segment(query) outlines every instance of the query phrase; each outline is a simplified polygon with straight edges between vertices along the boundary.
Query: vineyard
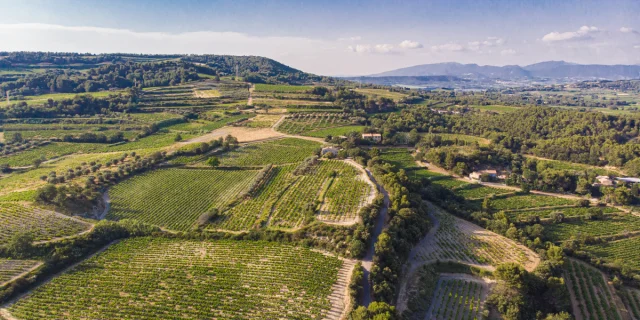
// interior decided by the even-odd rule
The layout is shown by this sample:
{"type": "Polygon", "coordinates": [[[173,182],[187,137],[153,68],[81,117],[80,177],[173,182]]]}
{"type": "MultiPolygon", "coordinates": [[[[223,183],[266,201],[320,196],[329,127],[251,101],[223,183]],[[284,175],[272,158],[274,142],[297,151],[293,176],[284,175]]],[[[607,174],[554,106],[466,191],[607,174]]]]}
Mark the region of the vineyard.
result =
{"type": "Polygon", "coordinates": [[[352,270],[354,263],[308,249],[268,242],[236,241],[193,241],[159,238],[136,238],[114,244],[104,252],[85,261],[73,270],[54,279],[8,308],[13,316],[20,319],[161,319],[193,318],[198,319],[253,319],[302,318],[311,319],[332,318],[337,319],[344,308],[345,279],[352,270]],[[336,285],[341,278],[342,285],[336,285]]]}
{"type": "MultiPolygon", "coordinates": [[[[530,217],[538,217],[542,219],[546,219],[550,217],[553,213],[560,214],[564,215],[564,217],[578,217],[583,216],[587,214],[590,208],[580,207],[557,207],[559,208],[539,209],[534,208],[532,209],[526,209],[509,211],[505,212],[510,219],[519,220],[525,220],[530,217]]],[[[612,207],[600,207],[604,214],[620,213],[621,211],[619,209],[612,207]]]]}
{"type": "Polygon", "coordinates": [[[56,213],[12,202],[0,202],[0,225],[3,225],[0,229],[0,245],[4,244],[8,241],[16,234],[27,231],[32,234],[35,240],[48,240],[53,238],[73,235],[88,230],[91,226],[90,224],[56,213]]]}
{"type": "Polygon", "coordinates": [[[557,242],[567,240],[573,237],[587,236],[596,237],[609,236],[619,234],[623,234],[639,230],[640,228],[640,218],[629,214],[621,215],[608,215],[601,219],[596,220],[578,219],[573,219],[559,223],[550,224],[545,227],[545,235],[549,240],[557,242]]]}
{"type": "Polygon", "coordinates": [[[640,319],[640,291],[636,289],[628,288],[622,288],[617,291],[619,296],[620,296],[630,313],[633,317],[633,319],[640,319]]]}
{"type": "Polygon", "coordinates": [[[293,138],[286,138],[272,141],[248,145],[228,152],[220,156],[221,166],[258,166],[270,164],[282,164],[293,163],[301,161],[308,157],[320,149],[320,144],[313,141],[304,140],[293,138]]]}
{"type": "Polygon", "coordinates": [[[18,260],[4,259],[0,259],[0,287],[2,287],[4,283],[10,281],[14,277],[26,272],[35,267],[41,264],[41,262],[32,260],[18,260]]]}
{"type": "Polygon", "coordinates": [[[300,93],[309,91],[313,88],[310,86],[303,86],[281,85],[263,84],[257,83],[259,84],[255,84],[255,92],[266,92],[289,93],[300,93]]]}
{"type": "Polygon", "coordinates": [[[625,239],[601,243],[584,246],[584,250],[608,263],[613,263],[617,261],[621,261],[635,271],[640,271],[640,249],[640,238],[629,238],[625,239]]]}
{"type": "Polygon", "coordinates": [[[246,230],[250,228],[271,227],[294,228],[303,224],[306,219],[315,218],[329,222],[343,222],[352,221],[356,218],[359,208],[367,203],[373,188],[364,181],[359,172],[351,166],[340,161],[329,160],[319,162],[312,172],[302,175],[293,175],[294,165],[287,165],[274,168],[268,177],[268,181],[251,197],[222,213],[222,217],[214,222],[211,228],[215,229],[238,230],[246,230]],[[320,211],[318,215],[314,215],[316,211],[320,211]]]}
{"type": "Polygon", "coordinates": [[[465,276],[459,278],[454,275],[440,276],[431,305],[424,319],[435,320],[445,319],[450,320],[470,320],[481,319],[485,301],[488,295],[489,287],[483,280],[465,276]]]}
{"type": "Polygon", "coordinates": [[[345,113],[301,113],[288,116],[281,122],[277,128],[278,131],[290,134],[305,134],[309,135],[315,131],[324,129],[349,125],[354,124],[354,121],[350,115],[345,113]]]}
{"type": "Polygon", "coordinates": [[[537,265],[539,258],[530,249],[518,244],[512,240],[479,227],[471,223],[453,216],[436,208],[434,215],[440,224],[435,232],[428,241],[422,243],[421,247],[415,247],[416,253],[415,259],[422,263],[428,263],[438,261],[450,261],[481,266],[491,269],[500,263],[513,262],[522,264],[526,269],[531,270],[537,265]]]}
{"type": "MultiPolygon", "coordinates": [[[[491,205],[497,210],[514,210],[530,208],[543,207],[568,206],[575,206],[578,202],[575,200],[536,194],[517,194],[519,195],[503,196],[498,196],[491,200],[491,205]]],[[[473,201],[477,207],[479,207],[483,199],[479,199],[473,201]]]]}
{"type": "Polygon", "coordinates": [[[583,263],[568,259],[565,263],[565,279],[567,282],[567,286],[571,293],[578,301],[578,305],[574,307],[574,312],[579,312],[583,319],[613,319],[620,320],[622,318],[617,310],[618,308],[615,300],[617,297],[612,293],[603,276],[599,271],[583,263]]]}
{"type": "Polygon", "coordinates": [[[111,209],[105,218],[116,220],[130,218],[167,228],[173,230],[185,231],[190,229],[195,223],[198,217],[212,208],[221,208],[230,203],[246,192],[257,172],[256,170],[223,170],[201,169],[161,169],[131,178],[114,186],[109,192],[111,199],[111,209]]]}
{"type": "Polygon", "coordinates": [[[490,195],[498,195],[510,193],[514,193],[516,191],[510,189],[489,187],[478,184],[467,184],[454,189],[454,193],[465,198],[473,200],[483,198],[490,195]]]}

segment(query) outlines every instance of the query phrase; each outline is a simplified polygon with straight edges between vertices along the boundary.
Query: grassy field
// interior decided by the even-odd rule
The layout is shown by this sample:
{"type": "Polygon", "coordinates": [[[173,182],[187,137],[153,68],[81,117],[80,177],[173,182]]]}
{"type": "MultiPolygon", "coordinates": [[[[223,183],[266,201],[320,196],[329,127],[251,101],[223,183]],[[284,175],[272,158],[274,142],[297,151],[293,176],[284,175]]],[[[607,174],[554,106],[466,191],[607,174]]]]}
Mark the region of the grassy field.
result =
{"type": "Polygon", "coordinates": [[[9,308],[14,317],[22,319],[159,319],[274,319],[284,317],[298,319],[319,319],[325,317],[333,306],[329,296],[333,294],[342,295],[345,289],[334,293],[332,287],[342,273],[348,272],[351,266],[338,258],[303,248],[268,242],[238,241],[194,241],[159,238],[137,238],[123,241],[110,247],[106,251],[83,262],[73,270],[55,278],[9,308]]]}
{"type": "Polygon", "coordinates": [[[315,151],[319,149],[321,145],[317,142],[292,138],[286,138],[272,141],[248,145],[228,152],[220,156],[221,165],[226,166],[260,166],[270,164],[281,164],[299,162],[312,155],[315,151]]]}
{"type": "Polygon", "coordinates": [[[397,101],[407,96],[407,94],[398,92],[393,92],[386,89],[382,89],[356,88],[355,91],[359,93],[363,94],[374,99],[379,97],[388,98],[397,101]]]}
{"type": "MultiPolygon", "coordinates": [[[[43,103],[51,99],[55,101],[58,101],[66,99],[71,99],[78,95],[89,95],[97,98],[104,97],[108,97],[109,95],[125,93],[127,91],[121,90],[119,91],[103,91],[99,92],[77,93],[59,93],[47,94],[31,96],[23,96],[23,100],[11,100],[11,104],[22,102],[27,102],[27,104],[38,104],[43,103]]],[[[0,101],[0,106],[7,106],[6,98],[0,101]]]]}
{"type": "Polygon", "coordinates": [[[65,216],[48,211],[24,205],[20,203],[12,202],[0,202],[0,225],[3,225],[0,229],[0,245],[6,244],[14,235],[24,232],[28,232],[33,236],[35,240],[48,240],[55,237],[60,237],[73,235],[89,229],[91,225],[87,223],[83,223],[65,216]]]}
{"type": "Polygon", "coordinates": [[[130,218],[167,228],[173,230],[185,231],[193,227],[198,217],[212,208],[221,208],[230,203],[240,195],[248,191],[249,186],[257,174],[255,170],[172,169],[162,169],[139,175],[118,184],[108,191],[111,198],[111,208],[106,218],[115,220],[130,218]]]}

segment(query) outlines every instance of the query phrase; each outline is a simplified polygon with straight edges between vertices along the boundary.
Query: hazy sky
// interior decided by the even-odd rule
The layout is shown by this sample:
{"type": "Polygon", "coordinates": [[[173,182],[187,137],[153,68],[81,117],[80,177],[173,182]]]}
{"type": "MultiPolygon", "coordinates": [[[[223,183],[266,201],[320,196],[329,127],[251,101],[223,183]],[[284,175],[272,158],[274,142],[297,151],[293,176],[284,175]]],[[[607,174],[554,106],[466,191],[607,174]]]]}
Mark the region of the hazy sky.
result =
{"type": "Polygon", "coordinates": [[[179,1],[147,0],[71,1],[67,0],[37,1],[0,0],[0,51],[30,50],[45,51],[158,53],[180,53],[254,55],[266,56],[301,70],[326,75],[355,75],[370,74],[418,64],[453,61],[457,62],[499,65],[516,64],[523,65],[548,60],[563,60],[582,63],[619,64],[640,64],[640,0],[579,1],[575,0],[536,0],[360,1],[274,1],[179,1]]]}

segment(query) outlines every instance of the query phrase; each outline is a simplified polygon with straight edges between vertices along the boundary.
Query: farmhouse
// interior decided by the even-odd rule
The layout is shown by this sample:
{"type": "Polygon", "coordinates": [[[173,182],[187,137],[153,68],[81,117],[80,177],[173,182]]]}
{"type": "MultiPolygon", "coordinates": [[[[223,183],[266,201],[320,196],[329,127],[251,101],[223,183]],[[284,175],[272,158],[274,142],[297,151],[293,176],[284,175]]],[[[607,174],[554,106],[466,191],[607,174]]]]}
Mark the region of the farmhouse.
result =
{"type": "Polygon", "coordinates": [[[338,154],[338,149],[334,147],[323,147],[321,151],[321,155],[323,156],[328,153],[330,153],[334,155],[332,156],[337,156],[338,154]]]}
{"type": "Polygon", "coordinates": [[[375,133],[363,133],[362,136],[363,139],[370,140],[374,142],[381,142],[382,138],[381,134],[375,133]]]}
{"type": "Polygon", "coordinates": [[[613,186],[615,181],[608,176],[598,176],[595,178],[597,182],[593,184],[596,186],[613,186]]]}
{"type": "Polygon", "coordinates": [[[481,181],[482,180],[492,180],[497,178],[497,171],[495,170],[483,170],[479,171],[476,171],[472,172],[469,176],[470,179],[475,180],[481,181]]]}

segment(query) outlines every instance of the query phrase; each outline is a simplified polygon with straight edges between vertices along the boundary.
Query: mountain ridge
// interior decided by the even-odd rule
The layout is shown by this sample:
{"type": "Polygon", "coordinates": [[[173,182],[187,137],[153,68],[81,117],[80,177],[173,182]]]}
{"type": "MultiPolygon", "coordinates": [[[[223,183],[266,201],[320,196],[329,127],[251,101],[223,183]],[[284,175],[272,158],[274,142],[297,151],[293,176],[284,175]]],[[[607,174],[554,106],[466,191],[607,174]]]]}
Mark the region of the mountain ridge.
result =
{"type": "Polygon", "coordinates": [[[534,79],[561,79],[565,78],[578,79],[606,79],[615,80],[636,79],[640,78],[640,65],[624,65],[578,64],[559,60],[561,61],[544,61],[523,66],[516,65],[494,66],[490,65],[466,64],[450,62],[417,65],[370,75],[367,77],[405,77],[428,76],[452,76],[467,79],[494,79],[511,80],[534,79]]]}

